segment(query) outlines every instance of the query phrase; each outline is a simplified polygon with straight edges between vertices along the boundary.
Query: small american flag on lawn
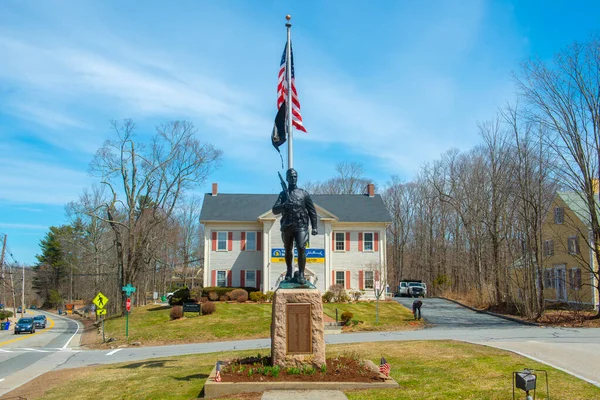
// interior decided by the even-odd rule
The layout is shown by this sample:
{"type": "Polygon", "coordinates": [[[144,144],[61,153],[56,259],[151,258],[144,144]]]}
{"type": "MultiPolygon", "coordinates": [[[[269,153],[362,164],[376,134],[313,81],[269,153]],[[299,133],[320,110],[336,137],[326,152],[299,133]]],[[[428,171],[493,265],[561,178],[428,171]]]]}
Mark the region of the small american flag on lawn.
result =
{"type": "Polygon", "coordinates": [[[220,367],[220,362],[217,362],[216,365],[216,375],[214,379],[215,382],[221,382],[220,367]]]}
{"type": "Polygon", "coordinates": [[[388,377],[390,372],[391,367],[384,357],[381,357],[380,365],[379,369],[381,373],[388,377]]]}

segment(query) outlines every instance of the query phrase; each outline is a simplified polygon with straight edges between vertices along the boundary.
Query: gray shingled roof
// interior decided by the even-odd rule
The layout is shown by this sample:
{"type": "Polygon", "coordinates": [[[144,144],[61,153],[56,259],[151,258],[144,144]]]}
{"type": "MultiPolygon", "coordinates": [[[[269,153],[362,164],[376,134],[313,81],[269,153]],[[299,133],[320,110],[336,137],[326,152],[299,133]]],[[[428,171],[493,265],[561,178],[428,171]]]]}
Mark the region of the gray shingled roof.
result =
{"type": "MultiPolygon", "coordinates": [[[[270,210],[277,199],[278,195],[274,194],[220,194],[216,196],[206,193],[204,199],[200,218],[200,222],[209,221],[234,221],[239,222],[256,221],[259,216],[270,210]]],[[[380,195],[376,195],[372,198],[366,195],[311,195],[314,203],[337,216],[340,222],[374,222],[391,223],[391,217],[380,195]]]]}

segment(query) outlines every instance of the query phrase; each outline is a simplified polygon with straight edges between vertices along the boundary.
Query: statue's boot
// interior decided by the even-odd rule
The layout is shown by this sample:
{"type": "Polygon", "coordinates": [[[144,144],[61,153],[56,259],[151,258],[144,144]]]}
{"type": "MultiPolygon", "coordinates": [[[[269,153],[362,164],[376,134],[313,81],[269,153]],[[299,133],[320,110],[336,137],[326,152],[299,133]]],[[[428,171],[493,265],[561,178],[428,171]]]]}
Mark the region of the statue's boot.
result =
{"type": "Polygon", "coordinates": [[[293,268],[291,267],[287,267],[287,271],[284,279],[285,281],[289,281],[292,280],[293,274],[293,268]]]}
{"type": "Polygon", "coordinates": [[[299,271],[298,283],[303,285],[307,283],[305,276],[304,271],[303,269],[299,271]]]}

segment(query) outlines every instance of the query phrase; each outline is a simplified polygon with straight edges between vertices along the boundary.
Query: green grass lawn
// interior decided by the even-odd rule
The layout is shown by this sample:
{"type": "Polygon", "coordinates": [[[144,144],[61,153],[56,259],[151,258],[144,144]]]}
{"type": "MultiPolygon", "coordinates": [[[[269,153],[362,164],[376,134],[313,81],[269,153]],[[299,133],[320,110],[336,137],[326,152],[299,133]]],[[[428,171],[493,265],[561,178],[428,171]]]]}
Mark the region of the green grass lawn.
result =
{"type": "MultiPolygon", "coordinates": [[[[160,344],[202,342],[241,339],[261,338],[270,336],[271,311],[271,304],[243,303],[228,303],[216,302],[216,313],[201,316],[191,313],[186,313],[184,318],[177,320],[170,320],[170,306],[150,306],[138,307],[129,317],[129,341],[140,341],[144,344],[160,344]]],[[[125,317],[119,317],[105,321],[105,336],[125,340],[125,317]]]]}
{"type": "MultiPolygon", "coordinates": [[[[498,400],[512,399],[512,373],[527,368],[548,370],[550,395],[553,400],[563,399],[576,400],[600,398],[599,388],[562,372],[512,353],[484,346],[450,341],[418,341],[414,342],[385,342],[327,346],[328,358],[340,354],[356,354],[363,359],[370,359],[378,364],[381,356],[385,356],[391,366],[391,375],[401,386],[397,389],[362,390],[345,392],[349,399],[360,400],[421,399],[452,400],[457,399],[498,400]]],[[[69,370],[68,381],[56,382],[50,378],[62,371],[51,371],[44,381],[51,382],[43,399],[193,399],[200,396],[206,380],[216,361],[257,354],[257,350],[174,357],[69,370]]],[[[546,386],[540,373],[536,399],[547,399],[546,386]]],[[[26,385],[19,394],[28,398],[26,385]]],[[[518,398],[524,398],[524,393],[519,391],[518,398]]],[[[258,399],[261,397],[242,397],[245,399],[258,399]]],[[[231,399],[241,399],[241,397],[227,397],[231,399]]],[[[28,385],[37,385],[35,380],[28,385]]]]}
{"type": "MultiPolygon", "coordinates": [[[[216,302],[216,313],[201,316],[191,313],[186,313],[185,318],[178,320],[170,320],[170,307],[154,305],[138,307],[129,316],[129,342],[140,341],[143,345],[203,342],[270,337],[271,303],[234,303],[216,302]]],[[[383,302],[379,302],[379,324],[375,324],[375,302],[348,304],[324,304],[324,312],[335,319],[335,308],[339,308],[339,313],[348,310],[354,314],[354,319],[365,322],[356,326],[352,330],[392,330],[413,329],[412,314],[405,308],[394,302],[383,302]]],[[[121,342],[125,341],[125,317],[117,317],[105,321],[105,338],[115,338],[121,342]]],[[[98,343],[102,337],[98,335],[98,343]]]]}
{"type": "Polygon", "coordinates": [[[377,331],[413,329],[423,323],[415,321],[411,311],[398,303],[393,301],[379,301],[379,314],[378,323],[376,323],[376,313],[377,303],[374,301],[371,302],[345,303],[324,303],[324,313],[335,320],[337,308],[339,317],[345,311],[351,312],[354,320],[362,321],[362,323],[352,327],[351,330],[356,331],[377,331]]]}

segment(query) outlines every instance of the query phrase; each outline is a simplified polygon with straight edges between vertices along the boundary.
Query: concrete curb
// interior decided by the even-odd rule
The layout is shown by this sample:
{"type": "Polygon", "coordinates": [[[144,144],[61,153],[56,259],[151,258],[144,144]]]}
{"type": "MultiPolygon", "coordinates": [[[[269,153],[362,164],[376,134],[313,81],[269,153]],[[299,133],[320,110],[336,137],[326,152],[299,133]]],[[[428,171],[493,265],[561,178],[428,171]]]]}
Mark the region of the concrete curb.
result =
{"type": "Polygon", "coordinates": [[[441,297],[437,297],[454,303],[468,309],[481,314],[486,314],[490,315],[510,321],[519,323],[523,325],[534,326],[540,327],[545,325],[537,323],[526,321],[521,320],[517,318],[512,317],[484,310],[480,310],[464,304],[452,299],[441,297]]]}

